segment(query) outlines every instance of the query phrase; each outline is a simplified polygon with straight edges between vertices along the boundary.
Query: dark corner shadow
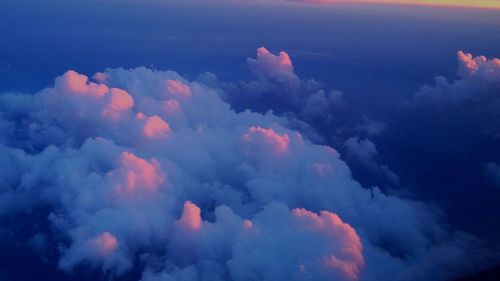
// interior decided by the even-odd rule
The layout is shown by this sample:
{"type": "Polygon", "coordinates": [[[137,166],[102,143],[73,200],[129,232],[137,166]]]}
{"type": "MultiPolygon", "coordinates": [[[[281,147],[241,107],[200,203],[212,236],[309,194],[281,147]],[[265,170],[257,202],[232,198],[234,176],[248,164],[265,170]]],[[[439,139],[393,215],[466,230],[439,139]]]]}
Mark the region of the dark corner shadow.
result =
{"type": "Polygon", "coordinates": [[[497,264],[497,265],[486,270],[484,270],[478,273],[457,279],[451,280],[449,281],[496,281],[500,280],[500,264],[497,264]]]}

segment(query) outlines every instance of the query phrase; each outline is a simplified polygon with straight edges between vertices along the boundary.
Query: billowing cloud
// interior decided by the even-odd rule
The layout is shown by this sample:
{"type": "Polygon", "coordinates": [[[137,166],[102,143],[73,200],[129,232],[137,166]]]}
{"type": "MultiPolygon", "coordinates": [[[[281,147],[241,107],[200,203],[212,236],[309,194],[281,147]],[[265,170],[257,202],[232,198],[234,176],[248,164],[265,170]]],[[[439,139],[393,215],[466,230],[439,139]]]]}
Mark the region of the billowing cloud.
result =
{"type": "Polygon", "coordinates": [[[445,77],[436,77],[434,87],[430,86],[424,86],[416,95],[416,100],[424,102],[426,100],[445,102],[452,102],[457,103],[476,98],[480,96],[492,95],[492,89],[498,89],[500,86],[500,59],[495,58],[490,60],[483,56],[473,57],[472,54],[461,51],[457,53],[459,65],[458,74],[460,79],[449,83],[445,77]]]}
{"type": "Polygon", "coordinates": [[[361,139],[354,137],[349,139],[344,143],[347,148],[347,156],[355,158],[367,165],[371,165],[374,160],[373,159],[378,153],[378,152],[374,143],[367,139],[361,139]]]}
{"type": "Polygon", "coordinates": [[[497,203],[500,197],[500,193],[496,186],[496,165],[499,161],[500,113],[500,59],[477,56],[460,51],[457,54],[458,69],[456,78],[450,79],[438,76],[434,84],[421,87],[412,100],[404,104],[395,104],[386,110],[386,128],[382,134],[375,139],[379,155],[400,177],[401,185],[413,186],[414,193],[434,201],[441,206],[454,225],[489,240],[493,244],[498,242],[498,238],[489,235],[498,231],[500,225],[496,222],[500,209],[497,203]]]}
{"type": "Polygon", "coordinates": [[[274,279],[279,280],[326,280],[330,279],[349,280],[358,280],[361,270],[364,266],[363,250],[361,242],[355,230],[349,225],[343,222],[337,215],[324,211],[319,214],[302,209],[288,210],[284,205],[274,204],[266,207],[261,214],[251,222],[245,225],[235,244],[236,258],[229,261],[229,266],[236,280],[274,279]],[[302,249],[303,244],[310,245],[307,250],[302,249]],[[283,254],[286,247],[288,255],[283,254]]]}
{"type": "Polygon", "coordinates": [[[278,153],[276,154],[286,153],[288,150],[288,145],[290,140],[288,135],[286,134],[281,135],[277,133],[272,129],[268,129],[259,127],[252,127],[247,130],[247,132],[242,136],[242,140],[247,143],[252,144],[264,147],[261,149],[268,149],[270,153],[278,153]]]}
{"type": "Polygon", "coordinates": [[[346,148],[346,156],[347,158],[364,166],[372,172],[384,177],[393,184],[397,184],[400,178],[385,165],[379,164],[375,159],[379,153],[374,143],[368,139],[361,139],[358,137],[351,137],[345,141],[344,145],[346,148]]]}
{"type": "Polygon", "coordinates": [[[108,232],[104,232],[84,241],[74,243],[65,255],[61,258],[60,267],[65,270],[69,270],[82,261],[88,261],[95,266],[102,267],[103,270],[108,270],[112,268],[121,272],[126,269],[131,267],[130,261],[125,257],[118,253],[119,243],[114,235],[108,232]]]}
{"type": "Polygon", "coordinates": [[[500,59],[495,58],[490,60],[483,56],[473,57],[473,55],[469,53],[465,53],[459,50],[457,54],[459,62],[459,68],[458,72],[460,76],[464,78],[477,79],[481,81],[484,81],[496,83],[500,82],[500,59]]]}
{"type": "Polygon", "coordinates": [[[453,118],[452,122],[458,122],[457,118],[467,119],[467,121],[462,123],[466,126],[472,123],[471,129],[477,132],[477,135],[481,135],[491,139],[496,139],[500,138],[500,117],[498,113],[500,108],[500,97],[498,94],[500,90],[500,59],[495,58],[489,59],[483,56],[474,57],[473,55],[459,51],[458,56],[459,67],[458,72],[459,79],[449,82],[443,77],[436,77],[435,85],[431,86],[424,86],[415,95],[415,100],[412,104],[413,108],[418,110],[426,115],[434,114],[437,121],[447,118],[453,118]]]}
{"type": "MultiPolygon", "coordinates": [[[[47,229],[30,233],[32,237],[46,237],[54,247],[60,268],[69,272],[82,268],[102,272],[106,276],[119,277],[131,272],[139,272],[141,280],[385,280],[390,279],[415,280],[412,270],[418,271],[418,278],[443,280],[449,268],[460,265],[460,269],[466,271],[477,265],[472,263],[463,266],[463,260],[475,255],[476,246],[461,235],[443,228],[431,208],[421,203],[385,194],[377,188],[365,188],[352,178],[351,171],[334,148],[312,143],[300,133],[287,127],[289,120],[269,112],[236,111],[220,97],[221,89],[214,89],[202,83],[189,81],[174,72],[154,71],[143,67],[129,70],[109,69],[95,75],[93,83],[84,75],[69,71],[56,79],[54,85],[32,95],[2,95],[1,125],[11,129],[1,132],[0,165],[7,172],[0,174],[0,202],[8,202],[0,207],[0,216],[17,217],[30,210],[48,210],[47,229]],[[459,246],[462,252],[444,261],[435,258],[436,254],[459,246]]],[[[260,48],[257,59],[249,61],[261,75],[259,82],[272,83],[274,87],[294,81],[304,88],[315,83],[298,80],[286,53],[276,56],[260,48]]],[[[311,96],[296,95],[306,100],[307,116],[314,112],[311,108],[324,106],[323,101],[336,105],[340,99],[338,92],[317,92],[311,96]]],[[[375,145],[355,139],[352,150],[368,161],[376,154],[375,145]]]]}
{"type": "Polygon", "coordinates": [[[260,47],[257,51],[257,55],[256,59],[250,58],[247,59],[248,64],[254,73],[259,77],[263,79],[268,79],[277,83],[289,86],[291,88],[297,87],[299,83],[299,79],[294,72],[294,70],[291,59],[287,53],[283,51],[280,52],[278,56],[271,54],[265,47],[260,47]]]}
{"type": "Polygon", "coordinates": [[[248,108],[261,113],[265,113],[270,110],[287,118],[288,126],[299,130],[309,138],[323,143],[326,139],[317,133],[318,129],[332,128],[341,121],[338,112],[344,112],[346,105],[343,99],[343,92],[324,89],[323,85],[313,79],[302,79],[295,73],[292,60],[289,54],[281,50],[277,56],[265,48],[257,48],[256,58],[247,58],[247,65],[257,80],[233,82],[221,82],[213,73],[206,73],[198,77],[198,81],[217,89],[218,94],[236,110],[243,111],[248,108]]]}
{"type": "Polygon", "coordinates": [[[391,182],[396,183],[399,181],[398,176],[394,173],[386,166],[380,164],[375,160],[379,154],[376,147],[375,143],[374,143],[368,139],[362,139],[356,136],[350,138],[346,140],[344,144],[345,148],[345,156],[346,158],[358,163],[375,172],[387,177],[391,182]]]}

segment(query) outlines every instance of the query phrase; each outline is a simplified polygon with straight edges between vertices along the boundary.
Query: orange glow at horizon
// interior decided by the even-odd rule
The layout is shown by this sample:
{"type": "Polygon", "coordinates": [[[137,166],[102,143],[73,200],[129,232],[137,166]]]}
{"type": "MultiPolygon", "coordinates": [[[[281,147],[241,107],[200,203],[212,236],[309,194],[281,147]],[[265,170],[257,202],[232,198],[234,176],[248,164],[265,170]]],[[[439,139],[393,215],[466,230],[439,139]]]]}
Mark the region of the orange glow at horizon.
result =
{"type": "Polygon", "coordinates": [[[311,0],[311,2],[330,3],[346,3],[385,4],[413,5],[426,6],[440,6],[463,7],[486,8],[500,9],[500,0],[479,0],[475,1],[469,0],[311,0]]]}

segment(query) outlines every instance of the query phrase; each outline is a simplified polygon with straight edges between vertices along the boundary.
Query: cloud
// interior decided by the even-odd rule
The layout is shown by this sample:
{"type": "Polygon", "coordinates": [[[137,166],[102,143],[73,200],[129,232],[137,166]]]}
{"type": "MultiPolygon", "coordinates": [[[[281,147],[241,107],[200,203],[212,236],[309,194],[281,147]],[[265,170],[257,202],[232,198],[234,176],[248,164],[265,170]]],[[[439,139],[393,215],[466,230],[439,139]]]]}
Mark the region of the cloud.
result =
{"type": "Polygon", "coordinates": [[[352,157],[368,165],[372,165],[374,160],[373,159],[378,153],[378,152],[374,143],[367,139],[361,139],[354,137],[349,139],[344,143],[347,148],[347,157],[352,157]]]}
{"type": "Polygon", "coordinates": [[[434,86],[424,86],[415,95],[415,99],[412,104],[413,110],[417,110],[424,115],[435,115],[435,119],[437,123],[447,118],[451,123],[459,122],[458,118],[467,119],[462,126],[466,126],[471,125],[470,130],[474,131],[476,135],[480,135],[493,140],[500,138],[500,131],[498,130],[500,123],[500,117],[497,112],[500,108],[500,98],[498,94],[500,90],[500,59],[495,58],[489,59],[483,56],[474,57],[473,55],[459,51],[458,54],[458,79],[449,83],[445,77],[436,77],[436,81],[434,86]]]}
{"type": "Polygon", "coordinates": [[[372,172],[380,175],[384,177],[393,184],[398,184],[400,180],[398,176],[385,165],[379,164],[375,159],[379,153],[374,143],[368,139],[361,139],[358,137],[351,137],[345,141],[344,145],[346,148],[346,158],[359,163],[364,166],[372,172]]]}
{"type": "MultiPolygon", "coordinates": [[[[403,280],[410,280],[414,275],[406,273],[415,268],[425,268],[422,279],[432,279],[436,272],[448,277],[440,268],[460,265],[464,272],[477,265],[462,266],[462,257],[441,262],[428,256],[459,244],[467,253],[469,244],[456,234],[444,228],[430,207],[422,203],[385,194],[377,188],[367,189],[353,179],[350,169],[334,148],[312,143],[299,132],[287,127],[290,120],[271,113],[258,113],[248,110],[236,111],[219,96],[221,91],[197,81],[189,81],[172,71],[156,71],[141,67],[134,69],[108,69],[94,76],[95,82],[72,70],[55,79],[54,85],[30,96],[2,95],[1,125],[17,128],[1,133],[0,164],[8,172],[0,174],[0,197],[2,201],[0,216],[17,217],[30,210],[45,210],[48,214],[45,224],[51,225],[45,230],[33,232],[30,236],[43,235],[54,248],[60,269],[70,272],[81,268],[117,278],[132,272],[139,272],[143,281],[156,280],[385,280],[398,276],[403,280]]],[[[255,60],[250,60],[265,83],[279,84],[299,81],[300,87],[309,87],[314,83],[296,80],[289,57],[285,53],[275,56],[261,48],[255,60]]],[[[323,106],[322,101],[337,105],[341,96],[335,92],[315,92],[312,97],[300,96],[308,107],[323,106]]],[[[349,141],[355,154],[369,162],[376,154],[375,145],[368,140],[349,141]]]]}
{"type": "MultiPolygon", "coordinates": [[[[276,278],[282,280],[290,278],[320,278],[336,277],[342,280],[357,280],[364,261],[361,242],[354,229],[334,214],[324,211],[320,215],[303,209],[290,210],[283,204],[275,203],[268,205],[258,216],[251,220],[244,220],[237,216],[226,205],[215,208],[215,222],[202,221],[200,208],[190,202],[186,202],[181,216],[174,227],[172,239],[169,249],[171,259],[182,265],[207,263],[215,257],[230,257],[227,262],[229,273],[234,280],[245,280],[259,278],[276,278]],[[304,253],[304,243],[310,246],[304,253]],[[276,239],[282,235],[283,239],[276,239]],[[283,249],[290,246],[288,250],[283,249]]],[[[210,280],[222,279],[223,275],[212,268],[206,267],[196,273],[210,280]]],[[[142,276],[144,280],[150,280],[166,274],[165,272],[150,272],[142,276]]]]}
{"type": "Polygon", "coordinates": [[[257,49],[257,53],[256,58],[247,58],[247,64],[250,70],[256,79],[251,81],[227,82],[219,81],[217,77],[211,73],[205,73],[198,78],[199,81],[215,88],[219,89],[218,93],[235,108],[243,110],[249,108],[263,113],[271,109],[275,112],[282,113],[291,113],[305,120],[315,120],[328,114],[332,114],[332,109],[338,108],[343,106],[342,92],[333,90],[329,91],[322,89],[322,85],[318,82],[312,79],[307,80],[301,79],[294,71],[294,67],[290,55],[284,51],[280,51],[278,55],[275,55],[263,47],[257,49]]]}
{"type": "Polygon", "coordinates": [[[469,53],[465,53],[459,50],[457,54],[459,62],[459,68],[458,73],[462,78],[477,79],[484,82],[484,81],[496,83],[500,82],[500,59],[495,58],[490,60],[483,56],[473,57],[473,55],[469,53]]]}
{"type": "Polygon", "coordinates": [[[104,232],[84,241],[75,242],[65,255],[60,261],[60,267],[65,270],[69,270],[75,266],[76,264],[86,260],[95,266],[97,265],[105,271],[112,268],[120,273],[131,267],[131,263],[127,257],[123,256],[123,253],[118,253],[120,245],[115,236],[108,232],[104,232]]]}
{"type": "Polygon", "coordinates": [[[342,98],[342,92],[336,91],[334,90],[328,93],[323,90],[318,90],[317,92],[308,97],[305,101],[304,107],[301,110],[300,115],[307,120],[315,120],[326,117],[330,119],[334,117],[331,116],[333,109],[344,105],[344,102],[342,98]]]}
{"type": "Polygon", "coordinates": [[[235,245],[236,258],[229,261],[229,267],[235,279],[240,280],[253,280],[257,278],[285,280],[302,280],[306,279],[323,280],[331,279],[348,280],[358,280],[360,272],[364,265],[364,260],[361,241],[356,232],[350,225],[344,223],[337,215],[324,211],[319,214],[302,209],[288,210],[285,206],[278,204],[268,205],[256,219],[244,226],[244,231],[239,235],[235,245]],[[303,244],[310,245],[306,251],[302,248],[303,244]]]}
{"type": "MultiPolygon", "coordinates": [[[[248,58],[247,63],[256,80],[232,82],[219,81],[213,73],[205,73],[199,76],[197,80],[217,89],[217,94],[237,110],[242,111],[249,108],[255,111],[262,113],[270,111],[285,118],[287,127],[300,131],[304,137],[316,143],[335,145],[341,153],[346,153],[344,144],[349,138],[357,136],[374,137],[380,136],[386,127],[385,123],[373,120],[366,116],[362,116],[349,104],[345,102],[343,91],[325,89],[323,84],[313,79],[303,79],[295,73],[291,56],[282,50],[276,55],[262,47],[257,50],[256,58],[248,58]]],[[[355,166],[355,170],[366,170],[361,174],[356,172],[356,177],[364,184],[389,186],[394,186],[399,184],[398,176],[386,165],[377,163],[373,158],[370,165],[359,168],[355,166]]],[[[350,163],[355,158],[349,157],[345,159],[350,163]]]]}
{"type": "MultiPolygon", "coordinates": [[[[500,211],[496,202],[500,195],[495,183],[495,168],[493,164],[498,163],[498,142],[500,135],[500,100],[499,59],[476,56],[459,51],[457,55],[457,77],[450,79],[437,76],[436,83],[422,87],[406,104],[395,103],[385,111],[383,123],[387,124],[383,134],[371,137],[377,145],[379,161],[387,164],[400,178],[401,186],[407,186],[413,189],[414,194],[435,202],[442,207],[453,226],[477,235],[493,244],[498,242],[497,238],[490,235],[498,229],[495,219],[500,211]],[[481,187],[470,191],[472,186],[481,187]]],[[[357,170],[353,163],[348,161],[355,175],[357,170]]]]}
{"type": "Polygon", "coordinates": [[[254,59],[249,57],[247,60],[249,66],[255,75],[262,79],[269,80],[289,87],[292,89],[296,88],[300,82],[298,77],[294,72],[294,68],[291,60],[289,56],[286,52],[282,51],[277,56],[272,54],[264,47],[257,48],[257,57],[254,59]]]}
{"type": "MultiPolygon", "coordinates": [[[[231,82],[220,81],[213,73],[204,73],[197,78],[198,81],[216,89],[217,93],[237,111],[243,111],[247,109],[262,113],[270,111],[285,118],[288,127],[298,130],[308,138],[320,143],[327,142],[333,132],[326,134],[321,134],[317,132],[338,127],[338,125],[348,119],[345,115],[347,106],[340,91],[324,89],[323,85],[313,79],[302,79],[295,73],[293,63],[289,54],[281,50],[277,56],[265,48],[261,47],[257,51],[256,58],[247,58],[247,64],[256,80],[231,82]]],[[[356,124],[357,120],[353,117],[351,123],[356,124]]]]}
{"type": "MultiPolygon", "coordinates": [[[[288,146],[290,139],[288,135],[286,134],[281,135],[277,133],[272,129],[268,129],[260,127],[252,127],[247,130],[247,132],[242,136],[242,140],[247,143],[256,145],[262,147],[262,149],[268,149],[270,153],[278,153],[276,154],[286,153],[288,150],[288,146]]],[[[262,150],[259,148],[251,148],[251,150],[262,150]]]]}
{"type": "Polygon", "coordinates": [[[459,79],[450,83],[445,78],[440,76],[435,78],[435,87],[425,86],[415,95],[416,102],[422,102],[429,101],[436,102],[459,103],[472,99],[491,95],[491,91],[500,87],[500,59],[495,58],[490,60],[483,56],[473,57],[472,54],[459,51],[457,54],[459,64],[458,73],[459,79]]]}

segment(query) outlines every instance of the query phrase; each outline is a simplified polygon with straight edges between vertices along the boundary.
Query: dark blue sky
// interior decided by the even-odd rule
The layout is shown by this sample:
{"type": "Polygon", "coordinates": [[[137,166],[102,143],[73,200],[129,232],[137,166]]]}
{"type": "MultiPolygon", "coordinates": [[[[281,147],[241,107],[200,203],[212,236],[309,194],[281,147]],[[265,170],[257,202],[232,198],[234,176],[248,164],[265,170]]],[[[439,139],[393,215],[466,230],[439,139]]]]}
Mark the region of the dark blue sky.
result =
{"type": "Polygon", "coordinates": [[[108,67],[120,67],[153,66],[159,69],[174,69],[191,77],[206,71],[214,72],[224,80],[238,80],[248,75],[245,58],[253,55],[257,47],[264,46],[273,51],[286,50],[292,57],[297,73],[302,77],[314,78],[346,92],[359,100],[371,96],[383,99],[387,95],[398,95],[412,93],[422,84],[431,82],[435,75],[454,76],[456,69],[455,54],[458,49],[493,57],[499,57],[500,26],[499,11],[412,7],[338,5],[328,6],[240,2],[220,3],[215,2],[125,1],[7,1],[0,3],[0,68],[2,79],[0,90],[30,90],[43,88],[56,76],[68,69],[76,69],[85,73],[92,73],[108,67]]]}

